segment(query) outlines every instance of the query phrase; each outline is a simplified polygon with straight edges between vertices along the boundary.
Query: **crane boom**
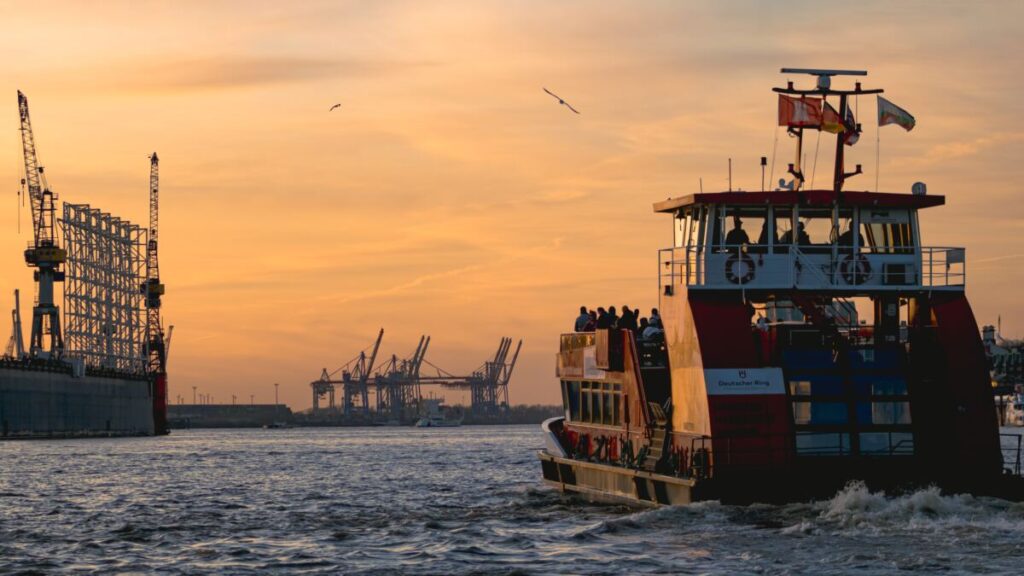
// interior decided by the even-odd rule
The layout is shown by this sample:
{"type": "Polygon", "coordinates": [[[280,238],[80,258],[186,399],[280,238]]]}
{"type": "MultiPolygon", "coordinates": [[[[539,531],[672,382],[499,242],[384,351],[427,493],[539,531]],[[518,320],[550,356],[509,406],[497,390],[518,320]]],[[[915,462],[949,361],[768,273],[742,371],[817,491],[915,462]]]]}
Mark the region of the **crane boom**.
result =
{"type": "Polygon", "coordinates": [[[366,382],[372,372],[378,353],[384,332],[384,328],[381,328],[375,343],[366,369],[361,377],[361,381],[366,382]]]}
{"type": "Polygon", "coordinates": [[[20,122],[20,129],[23,147],[25,170],[25,179],[32,212],[34,246],[41,246],[41,234],[44,228],[43,223],[43,189],[41,183],[42,169],[39,165],[34,140],[34,134],[32,129],[27,98],[22,92],[18,90],[18,99],[20,122]]]}

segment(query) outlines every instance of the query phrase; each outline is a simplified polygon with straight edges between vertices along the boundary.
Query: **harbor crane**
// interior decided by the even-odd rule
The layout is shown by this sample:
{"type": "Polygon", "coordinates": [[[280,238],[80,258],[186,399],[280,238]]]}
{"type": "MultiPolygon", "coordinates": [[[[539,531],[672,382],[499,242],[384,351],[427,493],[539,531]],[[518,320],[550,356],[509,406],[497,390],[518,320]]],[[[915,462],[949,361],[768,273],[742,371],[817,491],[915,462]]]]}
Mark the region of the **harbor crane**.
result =
{"type": "Polygon", "coordinates": [[[25,174],[23,185],[30,200],[33,224],[33,242],[24,254],[26,265],[35,268],[36,292],[36,301],[34,305],[29,350],[29,356],[34,359],[59,359],[63,356],[64,346],[58,307],[54,302],[54,282],[61,282],[65,279],[62,267],[67,257],[66,251],[56,244],[54,204],[58,196],[51,191],[46,180],[44,169],[38,162],[27,97],[18,90],[20,127],[24,158],[25,174]]]}
{"type": "Polygon", "coordinates": [[[471,402],[470,412],[476,417],[489,418],[500,416],[508,407],[508,386],[523,343],[520,339],[514,352],[511,348],[513,340],[507,337],[502,338],[495,355],[468,376],[455,375],[440,368],[425,359],[432,337],[423,334],[410,357],[400,358],[395,354],[374,369],[384,332],[381,328],[373,345],[365,349],[343,366],[331,372],[323,369],[320,378],[311,382],[314,415],[322,412],[321,402],[326,396],[331,414],[348,422],[402,423],[419,413],[423,386],[439,386],[444,388],[470,392],[471,402]],[[335,403],[338,385],[344,398],[340,412],[335,403]],[[436,370],[436,375],[421,375],[424,364],[436,370]],[[369,397],[372,393],[375,401],[371,404],[369,397]],[[340,379],[334,379],[340,371],[340,379]]]}
{"type": "Polygon", "coordinates": [[[470,390],[471,412],[476,416],[495,416],[506,410],[509,404],[508,395],[508,386],[523,343],[520,339],[510,361],[508,358],[513,338],[503,337],[494,357],[468,376],[458,377],[446,373],[442,375],[440,368],[438,377],[425,377],[420,379],[424,383],[436,383],[447,389],[470,390]]]}
{"type": "Polygon", "coordinates": [[[12,334],[5,351],[5,355],[10,358],[21,360],[25,354],[20,309],[20,291],[16,289],[14,290],[15,307],[12,311],[12,334]]]}
{"type": "Polygon", "coordinates": [[[420,340],[416,349],[410,358],[399,360],[394,354],[386,364],[382,366],[374,380],[377,404],[377,415],[386,416],[395,421],[402,421],[406,408],[415,409],[420,397],[419,371],[430,343],[430,336],[423,335],[420,340]]]}
{"type": "Polygon", "coordinates": [[[372,373],[384,332],[382,327],[368,357],[365,349],[356,357],[341,367],[331,372],[324,368],[319,379],[311,382],[313,408],[314,414],[321,409],[320,400],[326,396],[328,400],[328,408],[333,412],[336,408],[335,395],[337,386],[342,385],[344,415],[349,415],[353,412],[369,413],[369,391],[368,382],[372,373]],[[341,380],[332,379],[341,371],[341,380]]]}
{"type": "Polygon", "coordinates": [[[166,374],[166,346],[160,310],[161,306],[161,298],[166,290],[160,279],[158,252],[159,208],[159,158],[155,151],[150,157],[149,206],[149,226],[146,259],[146,279],[140,288],[145,298],[146,316],[146,340],[147,370],[152,374],[166,374]]]}
{"type": "Polygon", "coordinates": [[[344,388],[343,411],[346,416],[355,410],[365,414],[369,412],[368,387],[368,382],[375,363],[384,332],[383,328],[381,328],[370,355],[367,357],[365,350],[361,351],[358,359],[352,371],[343,371],[342,378],[344,388]],[[359,403],[354,405],[353,399],[359,403]]]}
{"type": "Polygon", "coordinates": [[[158,255],[159,207],[159,158],[155,151],[150,157],[149,202],[149,225],[146,258],[146,278],[140,287],[140,292],[144,295],[146,312],[146,336],[145,347],[147,370],[153,383],[154,405],[154,422],[158,434],[167,433],[167,343],[162,326],[161,311],[161,298],[165,292],[165,288],[160,279],[158,255]]]}

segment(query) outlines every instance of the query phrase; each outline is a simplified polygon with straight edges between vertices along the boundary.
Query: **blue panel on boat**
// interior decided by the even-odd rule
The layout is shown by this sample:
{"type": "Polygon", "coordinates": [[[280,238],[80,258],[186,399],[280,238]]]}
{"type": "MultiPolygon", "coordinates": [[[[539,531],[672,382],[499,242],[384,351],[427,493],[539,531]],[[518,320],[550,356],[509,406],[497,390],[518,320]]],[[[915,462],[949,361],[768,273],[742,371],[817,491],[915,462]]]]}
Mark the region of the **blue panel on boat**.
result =
{"type": "Polygon", "coordinates": [[[850,352],[850,360],[851,368],[855,370],[860,369],[869,369],[873,370],[884,369],[899,369],[902,364],[903,351],[897,349],[863,349],[850,352]]]}
{"type": "Polygon", "coordinates": [[[814,350],[792,349],[783,351],[783,367],[788,370],[796,370],[805,369],[816,370],[827,369],[835,367],[831,350],[814,350]]]}
{"type": "Polygon", "coordinates": [[[908,388],[905,378],[901,375],[871,375],[866,374],[852,376],[852,380],[855,386],[856,394],[861,397],[872,396],[904,396],[908,394],[908,388]]]}
{"type": "Polygon", "coordinates": [[[788,381],[790,395],[794,397],[804,397],[828,395],[835,396],[844,395],[843,378],[838,375],[823,375],[817,374],[801,375],[798,373],[790,376],[788,381]]]}

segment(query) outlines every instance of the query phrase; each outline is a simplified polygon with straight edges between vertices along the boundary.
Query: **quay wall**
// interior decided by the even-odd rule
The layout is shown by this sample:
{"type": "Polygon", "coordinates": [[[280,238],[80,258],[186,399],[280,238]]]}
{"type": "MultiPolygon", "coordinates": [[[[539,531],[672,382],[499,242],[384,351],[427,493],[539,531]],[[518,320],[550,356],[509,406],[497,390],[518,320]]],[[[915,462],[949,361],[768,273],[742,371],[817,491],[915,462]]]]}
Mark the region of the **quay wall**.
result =
{"type": "Polygon", "coordinates": [[[147,381],[95,376],[74,377],[65,373],[0,367],[0,438],[50,438],[154,435],[154,429],[151,384],[147,381]]]}

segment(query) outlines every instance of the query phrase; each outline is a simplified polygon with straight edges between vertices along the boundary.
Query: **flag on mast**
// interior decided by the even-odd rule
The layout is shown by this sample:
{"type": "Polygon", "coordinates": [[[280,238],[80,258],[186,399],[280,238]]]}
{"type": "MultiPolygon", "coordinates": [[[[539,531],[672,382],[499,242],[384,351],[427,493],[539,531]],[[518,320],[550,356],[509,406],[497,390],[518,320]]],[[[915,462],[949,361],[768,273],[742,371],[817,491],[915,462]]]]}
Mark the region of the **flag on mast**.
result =
{"type": "Polygon", "coordinates": [[[779,100],[778,113],[780,126],[801,127],[811,127],[816,128],[820,126],[822,121],[822,98],[795,98],[779,94],[779,100]]]}
{"type": "Polygon", "coordinates": [[[912,130],[916,123],[915,118],[908,112],[879,95],[877,97],[878,119],[878,125],[882,126],[890,124],[896,124],[908,131],[912,130]]]}
{"type": "Polygon", "coordinates": [[[838,111],[835,110],[829,103],[825,102],[823,106],[821,130],[834,134],[838,134],[844,131],[845,127],[838,111]]]}
{"type": "Polygon", "coordinates": [[[858,141],[861,131],[855,119],[851,108],[847,105],[846,114],[844,120],[845,133],[843,137],[845,145],[852,146],[858,141]]]}

